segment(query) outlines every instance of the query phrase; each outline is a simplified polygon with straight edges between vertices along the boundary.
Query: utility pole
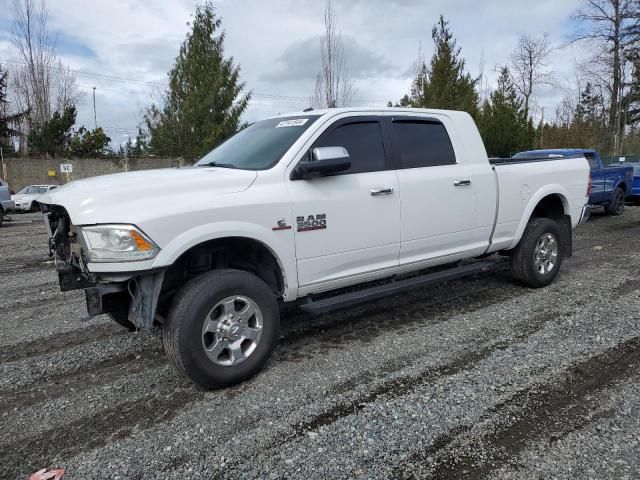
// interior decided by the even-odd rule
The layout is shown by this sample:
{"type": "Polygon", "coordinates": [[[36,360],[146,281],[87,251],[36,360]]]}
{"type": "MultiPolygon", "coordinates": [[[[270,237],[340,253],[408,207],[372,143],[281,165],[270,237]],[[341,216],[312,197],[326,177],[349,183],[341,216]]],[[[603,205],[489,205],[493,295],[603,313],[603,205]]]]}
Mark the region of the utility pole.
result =
{"type": "Polygon", "coordinates": [[[542,107],[541,119],[540,126],[540,143],[539,147],[542,148],[543,148],[544,125],[544,107],[542,107]]]}
{"type": "Polygon", "coordinates": [[[93,90],[93,100],[94,118],[95,127],[97,130],[97,125],[96,106],[96,100],[95,98],[96,88],[94,85],[93,90]]]}

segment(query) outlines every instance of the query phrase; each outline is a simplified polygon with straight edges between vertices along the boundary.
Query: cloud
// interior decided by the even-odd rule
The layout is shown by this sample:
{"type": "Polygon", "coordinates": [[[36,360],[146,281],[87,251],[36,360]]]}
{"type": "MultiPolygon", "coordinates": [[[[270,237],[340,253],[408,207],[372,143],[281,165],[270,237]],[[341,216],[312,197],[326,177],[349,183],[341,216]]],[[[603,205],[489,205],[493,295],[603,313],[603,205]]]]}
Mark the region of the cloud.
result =
{"type": "MultiPolygon", "coordinates": [[[[303,80],[310,80],[314,81],[321,67],[321,58],[320,54],[321,36],[318,35],[301,41],[294,42],[285,49],[283,54],[278,58],[274,70],[261,76],[261,80],[272,82],[287,82],[303,80]]],[[[364,78],[381,75],[395,68],[381,56],[362,46],[352,36],[343,35],[341,40],[344,50],[344,55],[350,74],[355,78],[364,78]]]]}
{"type": "MultiPolygon", "coordinates": [[[[433,52],[431,29],[442,12],[447,19],[471,74],[477,76],[484,58],[485,74],[490,86],[495,84],[495,67],[506,62],[520,34],[539,35],[549,30],[553,44],[562,44],[574,28],[567,18],[579,7],[581,0],[537,0],[534,5],[528,0],[334,0],[339,29],[342,33],[349,69],[357,83],[356,104],[361,105],[379,105],[400,99],[409,90],[414,63],[420,46],[428,61],[433,52]]],[[[201,0],[156,0],[149,2],[134,0],[110,0],[106,2],[79,0],[48,1],[51,31],[59,33],[58,51],[64,62],[76,70],[132,79],[136,81],[106,79],[77,75],[85,100],[78,107],[78,124],[93,125],[92,87],[96,86],[97,122],[105,127],[115,141],[135,130],[140,118],[140,109],[154,100],[153,94],[168,80],[166,76],[189,29],[187,25],[201,0]]],[[[252,121],[274,114],[303,109],[308,106],[320,65],[320,36],[324,33],[323,14],[325,2],[314,0],[216,0],[215,5],[226,33],[225,50],[241,68],[241,78],[254,93],[272,94],[277,97],[254,96],[244,119],[252,121]]],[[[549,61],[560,85],[575,79],[574,59],[584,56],[586,47],[577,45],[571,48],[555,51],[549,61]]],[[[0,62],[17,58],[10,42],[11,18],[10,0],[0,0],[0,62]]],[[[549,117],[563,93],[561,88],[540,89],[537,102],[549,117]]]]}

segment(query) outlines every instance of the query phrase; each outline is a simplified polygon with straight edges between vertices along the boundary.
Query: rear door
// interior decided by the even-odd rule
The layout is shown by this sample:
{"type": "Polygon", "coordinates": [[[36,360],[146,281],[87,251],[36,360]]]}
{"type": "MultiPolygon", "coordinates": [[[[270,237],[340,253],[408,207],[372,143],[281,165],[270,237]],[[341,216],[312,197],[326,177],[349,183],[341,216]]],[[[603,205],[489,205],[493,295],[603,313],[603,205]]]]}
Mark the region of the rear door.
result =
{"type": "MultiPolygon", "coordinates": [[[[483,253],[487,247],[491,228],[476,228],[476,173],[473,166],[457,163],[456,154],[444,123],[445,119],[404,116],[391,116],[388,125],[392,133],[392,139],[401,195],[401,237],[400,266],[432,259],[456,255],[464,252],[465,256],[483,253]]],[[[483,175],[491,174],[488,165],[484,165],[483,175]]],[[[495,203],[495,189],[493,198],[484,200],[495,203]]]]}
{"type": "Polygon", "coordinates": [[[389,167],[388,153],[390,148],[383,138],[381,118],[374,116],[350,116],[339,119],[327,127],[303,155],[308,156],[314,147],[344,147],[349,152],[351,164],[350,170],[326,177],[302,180],[287,180],[296,224],[294,228],[299,285],[302,293],[324,290],[352,282],[353,277],[365,277],[397,266],[400,243],[400,208],[397,173],[389,167]]]}

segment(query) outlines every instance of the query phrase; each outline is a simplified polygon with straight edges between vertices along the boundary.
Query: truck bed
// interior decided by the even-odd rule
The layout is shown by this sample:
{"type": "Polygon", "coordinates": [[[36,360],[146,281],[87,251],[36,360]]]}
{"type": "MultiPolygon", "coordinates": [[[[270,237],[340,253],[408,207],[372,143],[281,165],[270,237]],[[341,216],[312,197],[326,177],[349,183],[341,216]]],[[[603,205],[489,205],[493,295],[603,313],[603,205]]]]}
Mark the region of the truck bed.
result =
{"type": "Polygon", "coordinates": [[[553,161],[576,158],[584,158],[584,155],[575,154],[575,155],[556,157],[545,156],[525,158],[518,157],[500,158],[489,158],[489,163],[492,165],[517,164],[522,163],[533,163],[538,162],[553,161]]]}
{"type": "Polygon", "coordinates": [[[519,238],[525,225],[521,222],[521,218],[529,218],[532,212],[527,210],[536,204],[550,192],[561,192],[567,201],[565,207],[569,208],[575,227],[580,217],[581,211],[586,199],[586,184],[589,170],[586,158],[580,154],[569,158],[533,158],[495,159],[491,163],[495,172],[498,193],[495,229],[493,234],[491,251],[513,248],[515,244],[514,240],[519,238]],[[544,161],[544,167],[540,164],[544,161]]]}

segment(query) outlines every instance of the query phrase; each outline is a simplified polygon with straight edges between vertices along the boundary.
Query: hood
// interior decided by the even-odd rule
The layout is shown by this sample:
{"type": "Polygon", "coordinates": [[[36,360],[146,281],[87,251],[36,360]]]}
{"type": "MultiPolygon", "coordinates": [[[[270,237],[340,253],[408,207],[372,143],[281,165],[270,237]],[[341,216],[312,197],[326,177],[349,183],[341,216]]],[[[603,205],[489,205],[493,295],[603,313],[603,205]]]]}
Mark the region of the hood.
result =
{"type": "Polygon", "coordinates": [[[210,167],[186,167],[136,171],[95,177],[71,182],[61,187],[41,195],[38,199],[39,203],[60,205],[66,208],[73,224],[80,225],[107,223],[123,223],[136,224],[143,223],[145,219],[158,215],[161,208],[167,213],[210,204],[215,196],[243,191],[249,187],[257,176],[257,172],[252,171],[210,167]]]}

